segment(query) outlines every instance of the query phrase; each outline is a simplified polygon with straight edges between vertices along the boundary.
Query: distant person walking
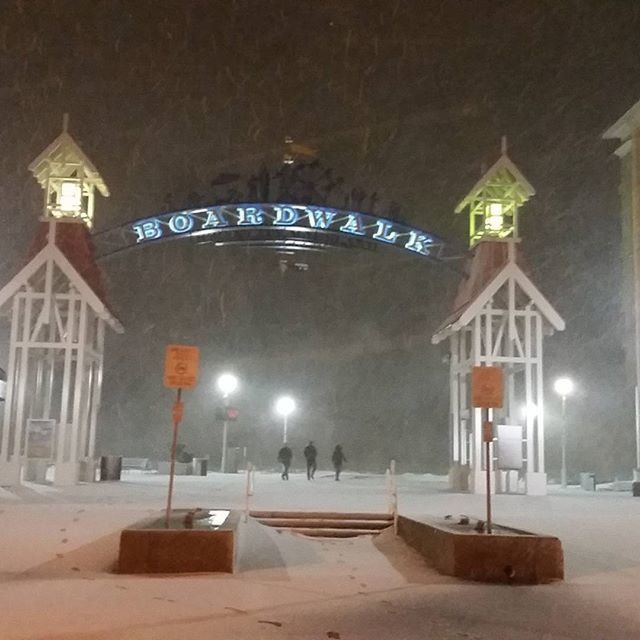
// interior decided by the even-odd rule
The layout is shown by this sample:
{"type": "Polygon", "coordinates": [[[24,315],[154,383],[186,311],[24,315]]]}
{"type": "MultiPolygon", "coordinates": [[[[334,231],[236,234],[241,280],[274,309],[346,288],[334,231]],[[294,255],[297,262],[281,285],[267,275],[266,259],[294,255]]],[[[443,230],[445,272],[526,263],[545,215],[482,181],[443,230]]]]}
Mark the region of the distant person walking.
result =
{"type": "Polygon", "coordinates": [[[335,470],[335,480],[339,481],[343,463],[347,461],[346,457],[343,452],[341,445],[336,445],[332,455],[332,460],[335,470]]]}
{"type": "Polygon", "coordinates": [[[307,466],[307,480],[313,480],[314,478],[315,472],[317,468],[316,462],[317,456],[317,450],[314,445],[312,440],[310,441],[303,451],[307,466]]]}
{"type": "Polygon", "coordinates": [[[283,467],[283,471],[281,475],[283,480],[287,480],[290,478],[288,473],[291,462],[292,456],[292,451],[286,443],[285,443],[278,453],[278,461],[282,463],[283,467]]]}

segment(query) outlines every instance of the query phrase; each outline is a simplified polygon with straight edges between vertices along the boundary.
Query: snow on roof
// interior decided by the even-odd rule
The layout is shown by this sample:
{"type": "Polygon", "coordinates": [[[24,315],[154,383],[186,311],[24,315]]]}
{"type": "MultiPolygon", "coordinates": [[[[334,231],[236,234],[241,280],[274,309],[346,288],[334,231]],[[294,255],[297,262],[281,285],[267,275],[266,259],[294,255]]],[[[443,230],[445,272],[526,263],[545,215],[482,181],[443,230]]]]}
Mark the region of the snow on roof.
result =
{"type": "Polygon", "coordinates": [[[629,139],[634,131],[640,128],[640,101],[638,101],[626,112],[610,127],[603,133],[602,137],[605,139],[616,139],[625,140],[629,139]]]}
{"type": "Polygon", "coordinates": [[[85,298],[96,314],[103,319],[116,331],[120,333],[124,330],[120,322],[110,309],[107,300],[101,272],[95,261],[90,234],[84,224],[73,222],[55,222],[55,244],[50,246],[48,240],[50,222],[42,221],[39,225],[29,252],[29,261],[16,276],[0,290],[0,307],[23,287],[27,285],[30,278],[34,276],[50,255],[46,251],[52,251],[54,262],[85,298]]]}
{"type": "Polygon", "coordinates": [[[109,197],[109,190],[97,169],[69,133],[65,129],[28,167],[40,184],[44,187],[49,171],[50,164],[55,162],[66,163],[75,163],[82,164],[88,181],[92,182],[104,197],[109,197]]]}
{"type": "Polygon", "coordinates": [[[556,330],[564,330],[565,322],[525,273],[522,267],[523,261],[522,252],[518,251],[519,245],[511,241],[484,240],[475,246],[468,275],[460,284],[454,303],[454,311],[440,326],[432,337],[432,343],[437,344],[454,332],[469,324],[488,302],[510,278],[514,278],[519,286],[534,303],[548,323],[556,330]],[[513,249],[509,248],[512,243],[513,249]]]}

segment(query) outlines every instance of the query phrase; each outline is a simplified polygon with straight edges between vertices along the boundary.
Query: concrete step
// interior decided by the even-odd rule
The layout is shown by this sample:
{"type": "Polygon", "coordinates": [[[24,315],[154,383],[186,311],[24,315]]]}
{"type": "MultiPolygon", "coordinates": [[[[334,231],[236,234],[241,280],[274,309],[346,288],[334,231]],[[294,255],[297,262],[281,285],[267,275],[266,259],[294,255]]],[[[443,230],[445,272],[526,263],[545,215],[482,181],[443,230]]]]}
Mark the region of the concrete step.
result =
{"type": "Polygon", "coordinates": [[[384,521],[393,522],[393,515],[388,513],[370,513],[356,512],[350,513],[332,512],[294,511],[250,511],[249,515],[257,519],[294,519],[318,519],[341,520],[339,521],[350,520],[384,521]]]}
{"type": "Polygon", "coordinates": [[[276,528],[277,530],[298,533],[306,536],[336,538],[343,538],[364,535],[376,535],[393,524],[393,515],[385,513],[351,513],[329,512],[277,511],[251,511],[250,515],[264,525],[276,528]]]}
{"type": "Polygon", "coordinates": [[[379,530],[390,526],[393,522],[389,520],[363,520],[315,518],[259,518],[258,521],[265,525],[280,528],[319,528],[336,529],[340,528],[353,529],[360,529],[379,530]]]}
{"type": "Polygon", "coordinates": [[[277,528],[278,531],[283,531],[296,533],[307,536],[314,537],[341,538],[353,537],[365,535],[377,535],[382,531],[379,529],[357,529],[335,528],[277,528]]]}

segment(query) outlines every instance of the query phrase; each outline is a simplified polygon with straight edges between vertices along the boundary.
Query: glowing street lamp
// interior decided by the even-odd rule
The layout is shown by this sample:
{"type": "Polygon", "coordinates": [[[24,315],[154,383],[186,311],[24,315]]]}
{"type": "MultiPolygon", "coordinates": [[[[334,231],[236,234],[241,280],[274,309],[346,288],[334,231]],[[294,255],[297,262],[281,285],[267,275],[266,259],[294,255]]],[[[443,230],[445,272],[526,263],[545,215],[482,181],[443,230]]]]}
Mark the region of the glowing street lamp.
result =
{"type": "MultiPolygon", "coordinates": [[[[217,380],[217,386],[223,397],[225,408],[228,406],[228,400],[230,395],[235,392],[238,386],[239,382],[238,378],[234,375],[230,373],[224,373],[219,376],[217,380]]],[[[223,474],[226,470],[227,456],[227,444],[228,426],[227,413],[225,409],[225,417],[223,423],[223,440],[221,462],[221,466],[220,470],[223,474]]]]}
{"type": "Polygon", "coordinates": [[[561,484],[562,488],[567,488],[566,449],[567,434],[566,431],[566,400],[569,395],[571,395],[574,389],[574,383],[569,377],[562,377],[555,380],[554,385],[554,391],[562,398],[562,444],[561,448],[562,454],[561,479],[561,484]]]}
{"type": "Polygon", "coordinates": [[[275,407],[276,413],[283,417],[283,443],[287,443],[287,420],[289,415],[295,411],[296,405],[294,399],[289,396],[281,396],[276,402],[275,407]]]}
{"type": "Polygon", "coordinates": [[[539,411],[537,405],[534,403],[529,403],[522,406],[522,414],[525,419],[535,419],[538,415],[539,411]]]}

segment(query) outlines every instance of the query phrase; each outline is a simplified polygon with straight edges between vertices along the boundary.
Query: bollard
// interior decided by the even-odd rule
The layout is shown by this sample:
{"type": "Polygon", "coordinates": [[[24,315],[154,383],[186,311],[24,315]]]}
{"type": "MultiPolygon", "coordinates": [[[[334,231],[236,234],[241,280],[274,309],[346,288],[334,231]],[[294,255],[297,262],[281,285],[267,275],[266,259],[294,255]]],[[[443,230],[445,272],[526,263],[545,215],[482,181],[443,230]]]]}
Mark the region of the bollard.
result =
{"type": "Polygon", "coordinates": [[[245,498],[245,512],[244,521],[247,522],[249,513],[249,499],[251,495],[252,497],[254,492],[253,473],[254,473],[253,466],[250,462],[248,462],[246,468],[245,498]]]}
{"type": "Polygon", "coordinates": [[[393,458],[390,462],[390,466],[388,470],[390,506],[390,511],[393,515],[394,533],[397,537],[398,531],[398,501],[397,488],[396,467],[396,463],[393,458]]]}

